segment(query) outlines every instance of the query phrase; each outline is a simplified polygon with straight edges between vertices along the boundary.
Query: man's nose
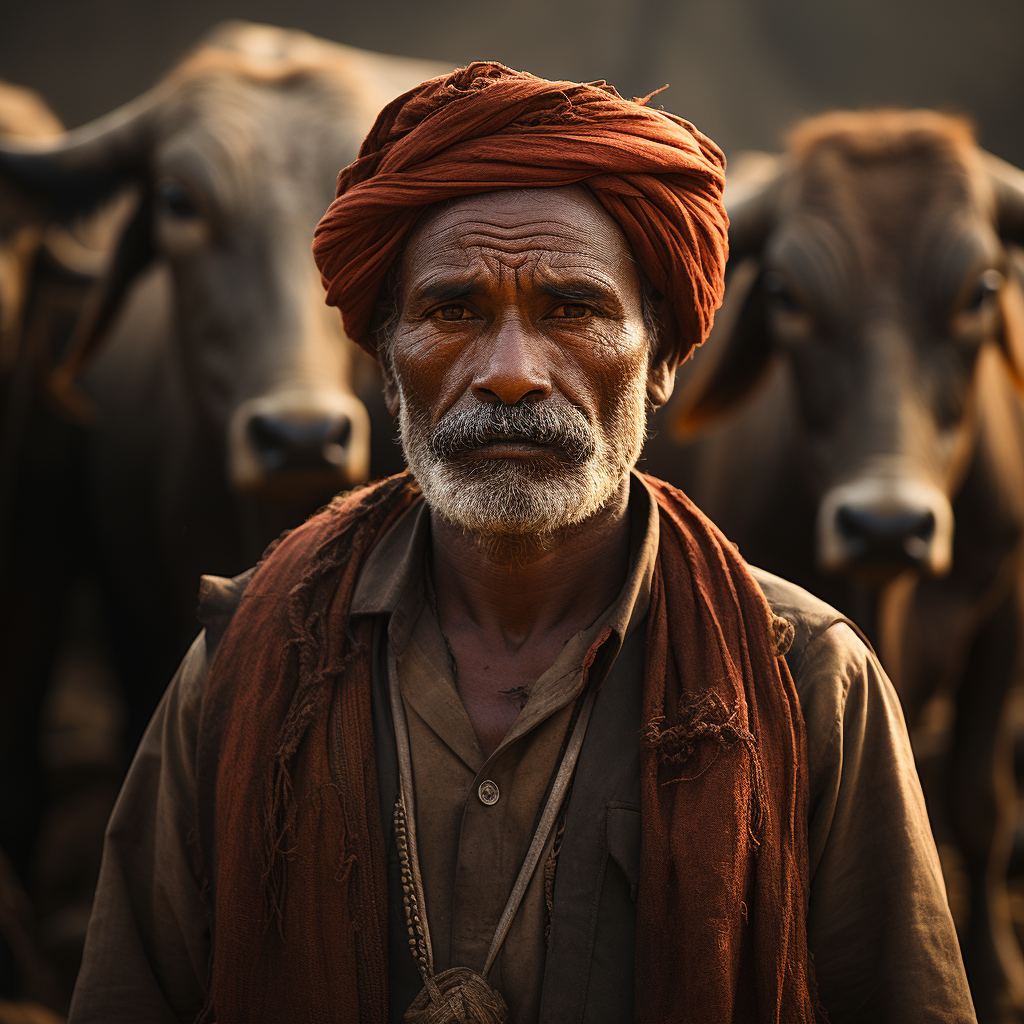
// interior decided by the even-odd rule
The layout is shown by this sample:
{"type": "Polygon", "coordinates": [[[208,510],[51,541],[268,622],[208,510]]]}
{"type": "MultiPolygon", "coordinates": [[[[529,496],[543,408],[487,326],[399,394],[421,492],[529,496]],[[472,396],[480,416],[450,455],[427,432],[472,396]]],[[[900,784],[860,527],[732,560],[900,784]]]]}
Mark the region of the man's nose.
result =
{"type": "Polygon", "coordinates": [[[501,325],[487,350],[472,383],[472,393],[480,402],[514,404],[522,400],[538,401],[549,397],[552,390],[549,372],[544,359],[544,344],[538,339],[532,338],[529,331],[518,321],[501,325]]]}

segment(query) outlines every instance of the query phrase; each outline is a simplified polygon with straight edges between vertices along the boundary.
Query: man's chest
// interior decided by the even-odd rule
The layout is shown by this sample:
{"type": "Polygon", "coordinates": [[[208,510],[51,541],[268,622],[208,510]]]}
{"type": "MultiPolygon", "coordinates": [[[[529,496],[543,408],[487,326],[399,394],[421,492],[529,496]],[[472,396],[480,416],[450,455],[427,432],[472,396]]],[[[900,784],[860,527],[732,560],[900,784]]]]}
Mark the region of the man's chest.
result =
{"type": "MultiPolygon", "coordinates": [[[[510,1003],[511,1021],[582,1019],[600,1005],[600,1020],[631,1020],[636,887],[639,868],[639,731],[643,630],[636,630],[627,641],[598,694],[559,827],[536,870],[490,979],[510,1003]]],[[[527,848],[574,709],[573,701],[526,732],[498,757],[467,764],[412,711],[409,728],[413,748],[418,747],[417,814],[435,953],[445,966],[467,966],[478,970],[527,848]]],[[[397,791],[393,729],[379,690],[387,664],[377,657],[375,727],[382,816],[389,847],[389,927],[392,1018],[397,1021],[423,985],[409,951],[397,857],[391,837],[391,810],[397,791]]]]}
{"type": "Polygon", "coordinates": [[[489,757],[499,746],[528,703],[538,681],[555,661],[567,642],[579,630],[570,626],[560,633],[532,638],[519,643],[510,638],[485,635],[475,628],[449,629],[443,634],[454,684],[483,754],[489,757]]]}

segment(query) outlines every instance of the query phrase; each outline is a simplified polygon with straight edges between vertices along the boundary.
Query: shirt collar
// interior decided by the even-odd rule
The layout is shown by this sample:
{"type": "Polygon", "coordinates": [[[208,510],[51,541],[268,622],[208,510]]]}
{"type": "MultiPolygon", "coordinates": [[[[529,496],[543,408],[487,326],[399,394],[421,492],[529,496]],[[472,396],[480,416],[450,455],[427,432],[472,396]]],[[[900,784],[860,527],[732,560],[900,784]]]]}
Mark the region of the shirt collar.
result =
{"type": "Polygon", "coordinates": [[[371,550],[360,572],[352,598],[351,614],[389,614],[394,612],[407,588],[420,574],[430,530],[429,507],[420,498],[406,510],[371,550]]]}
{"type": "MultiPolygon", "coordinates": [[[[394,614],[409,586],[423,588],[423,562],[430,535],[430,514],[427,504],[422,499],[406,510],[370,553],[359,576],[351,604],[351,614],[394,614]]],[[[621,642],[645,618],[650,602],[651,583],[659,544],[659,514],[656,500],[640,476],[634,472],[630,479],[629,509],[631,518],[630,565],[625,583],[614,603],[600,618],[604,627],[611,627],[621,642]]]]}

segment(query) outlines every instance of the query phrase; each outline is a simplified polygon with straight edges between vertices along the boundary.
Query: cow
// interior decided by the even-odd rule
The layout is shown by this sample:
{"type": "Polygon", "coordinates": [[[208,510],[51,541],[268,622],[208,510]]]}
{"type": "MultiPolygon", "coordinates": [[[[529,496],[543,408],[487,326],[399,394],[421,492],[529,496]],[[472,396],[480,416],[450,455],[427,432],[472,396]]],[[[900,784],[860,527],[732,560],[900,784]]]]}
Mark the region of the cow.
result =
{"type": "Polygon", "coordinates": [[[137,740],[174,668],[198,628],[195,612],[200,573],[236,574],[255,562],[269,541],[310,514],[334,493],[365,480],[370,472],[370,418],[353,382],[370,364],[345,337],[337,312],[327,307],[310,249],[314,226],[333,198],[338,170],[351,162],[379,110],[399,93],[450,68],[444,65],[371,53],[269,26],[230,21],[216,28],[153,89],[108,115],[43,145],[9,141],[0,146],[0,176],[40,202],[53,222],[67,222],[128,191],[135,197],[103,279],[90,299],[54,387],[68,409],[91,424],[86,470],[87,506],[107,595],[115,654],[129,704],[129,739],[137,740]]]}
{"type": "MultiPolygon", "coordinates": [[[[75,940],[68,943],[68,923],[80,896],[87,910],[99,864],[103,809],[112,805],[119,765],[104,766],[92,755],[58,772],[53,758],[42,764],[44,706],[56,680],[73,683],[67,666],[83,666],[81,618],[73,627],[89,559],[89,545],[78,510],[83,500],[81,469],[87,432],[54,412],[47,377],[61,356],[88,295],[98,279],[119,213],[107,209],[83,223],[46,226],[41,205],[23,191],[0,182],[0,581],[0,847],[0,1004],[0,1018],[30,1019],[29,1009],[2,1002],[32,994],[55,1009],[66,1008],[74,976],[75,940]],[[90,805],[100,807],[94,822],[83,824],[81,810],[90,805]],[[35,896],[33,915],[26,890],[35,896]],[[34,916],[31,928],[20,921],[34,916]]],[[[64,132],[60,121],[35,92],[0,82],[0,132],[49,144],[64,132]]],[[[82,754],[63,745],[64,760],[82,754]]]]}
{"type": "Polygon", "coordinates": [[[1006,879],[1016,806],[1006,702],[1021,672],[1024,643],[1024,298],[1020,244],[1024,243],[1024,173],[980,149],[967,122],[932,111],[832,112],[797,126],[783,155],[749,154],[731,169],[727,189],[731,249],[725,302],[705,351],[683,376],[647,465],[678,481],[752,562],[795,580],[858,620],[877,646],[913,727],[943,693],[956,710],[944,768],[928,793],[933,822],[946,820],[966,872],[969,896],[959,936],[980,1022],[1019,1020],[1024,1012],[1024,960],[1010,918],[1006,879]],[[683,448],[666,444],[670,424],[689,441],[683,448]]]}
{"type": "MultiPolygon", "coordinates": [[[[73,475],[82,434],[49,413],[42,400],[46,374],[97,275],[95,261],[84,269],[74,265],[81,253],[73,251],[70,265],[61,256],[76,247],[71,231],[45,228],[39,207],[19,189],[0,185],[0,581],[0,831],[0,848],[7,850],[19,878],[27,883],[32,845],[45,793],[39,763],[38,728],[44,696],[53,661],[53,619],[59,618],[77,557],[69,522],[60,505],[60,496],[74,491],[73,475]]],[[[63,124],[35,92],[7,83],[0,83],[0,133],[48,144],[63,133],[63,124]]]]}

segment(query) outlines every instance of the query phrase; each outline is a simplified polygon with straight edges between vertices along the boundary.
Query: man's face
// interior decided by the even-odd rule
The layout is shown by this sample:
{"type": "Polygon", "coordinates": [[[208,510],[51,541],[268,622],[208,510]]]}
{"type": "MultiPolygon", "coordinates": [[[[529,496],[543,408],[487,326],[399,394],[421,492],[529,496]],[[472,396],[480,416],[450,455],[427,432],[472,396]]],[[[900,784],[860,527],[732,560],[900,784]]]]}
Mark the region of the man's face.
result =
{"type": "Polygon", "coordinates": [[[389,400],[399,415],[404,454],[433,511],[474,534],[546,536],[579,523],[596,513],[619,491],[643,444],[650,358],[649,337],[644,322],[640,279],[628,243],[617,224],[584,188],[574,187],[493,193],[467,198],[428,211],[412,234],[399,264],[398,317],[391,334],[389,400]]]}

